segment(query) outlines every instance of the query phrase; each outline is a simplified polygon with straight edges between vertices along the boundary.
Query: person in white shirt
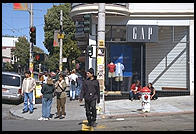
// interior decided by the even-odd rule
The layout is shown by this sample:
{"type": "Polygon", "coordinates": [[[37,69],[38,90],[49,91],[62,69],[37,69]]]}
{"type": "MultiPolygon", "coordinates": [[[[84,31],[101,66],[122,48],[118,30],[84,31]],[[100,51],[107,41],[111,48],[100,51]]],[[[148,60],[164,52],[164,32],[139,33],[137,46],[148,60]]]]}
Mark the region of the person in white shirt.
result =
{"type": "Polygon", "coordinates": [[[36,87],[36,83],[34,78],[31,78],[31,73],[30,71],[26,71],[25,73],[25,77],[27,77],[23,80],[22,89],[22,93],[24,96],[24,105],[23,112],[21,113],[25,113],[29,111],[30,111],[30,114],[34,113],[33,112],[33,89],[34,91],[36,87]],[[29,99],[29,103],[30,103],[28,107],[28,101],[29,99]]]}
{"type": "Polygon", "coordinates": [[[75,100],[76,90],[77,81],[78,77],[76,74],[75,68],[74,71],[73,69],[70,76],[69,74],[70,88],[70,100],[75,100]]]}

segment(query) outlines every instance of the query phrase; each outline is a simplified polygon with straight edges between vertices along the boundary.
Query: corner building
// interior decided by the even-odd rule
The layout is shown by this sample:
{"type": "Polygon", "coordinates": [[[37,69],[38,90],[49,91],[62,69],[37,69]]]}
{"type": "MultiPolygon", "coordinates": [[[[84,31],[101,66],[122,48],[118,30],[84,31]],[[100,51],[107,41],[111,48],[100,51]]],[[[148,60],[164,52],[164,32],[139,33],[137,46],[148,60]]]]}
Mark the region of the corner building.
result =
{"type": "MultiPolygon", "coordinates": [[[[106,90],[110,89],[109,84],[107,63],[108,65],[111,61],[115,63],[120,62],[126,67],[123,73],[123,81],[120,90],[122,92],[128,92],[130,86],[135,78],[140,79],[143,87],[149,82],[151,82],[157,91],[164,92],[181,93],[182,96],[184,93],[190,95],[194,95],[194,3],[105,3],[105,11],[106,15],[105,28],[105,44],[106,48],[105,67],[106,74],[105,75],[105,80],[106,90]]],[[[79,48],[83,51],[83,55],[79,58],[85,60],[85,70],[91,67],[96,68],[96,58],[98,11],[98,3],[72,3],[71,15],[77,26],[79,25],[84,14],[91,14],[92,25],[91,23],[92,30],[92,34],[85,33],[77,28],[75,37],[77,38],[79,48]],[[93,45],[93,56],[89,58],[86,49],[89,45],[93,45]]],[[[114,81],[112,91],[116,91],[114,81]]]]}

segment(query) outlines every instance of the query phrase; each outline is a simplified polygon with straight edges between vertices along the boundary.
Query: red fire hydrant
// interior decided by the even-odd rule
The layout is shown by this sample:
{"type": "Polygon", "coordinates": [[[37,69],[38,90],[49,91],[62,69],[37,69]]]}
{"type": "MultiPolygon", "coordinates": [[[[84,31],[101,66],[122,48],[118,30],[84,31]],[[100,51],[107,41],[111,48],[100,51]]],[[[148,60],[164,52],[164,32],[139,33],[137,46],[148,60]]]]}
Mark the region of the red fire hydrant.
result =
{"type": "Polygon", "coordinates": [[[150,112],[150,92],[151,92],[149,88],[145,87],[143,87],[142,90],[140,90],[142,97],[141,95],[142,101],[142,111],[145,112],[150,112]]]}

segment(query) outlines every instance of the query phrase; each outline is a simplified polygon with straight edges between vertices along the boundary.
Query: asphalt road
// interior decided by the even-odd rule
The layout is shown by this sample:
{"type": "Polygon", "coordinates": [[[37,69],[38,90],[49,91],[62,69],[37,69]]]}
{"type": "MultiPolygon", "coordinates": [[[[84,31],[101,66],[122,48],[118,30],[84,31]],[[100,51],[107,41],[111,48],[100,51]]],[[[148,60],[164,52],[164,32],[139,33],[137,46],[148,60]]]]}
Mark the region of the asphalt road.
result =
{"type": "MultiPolygon", "coordinates": [[[[97,131],[194,131],[194,114],[178,114],[174,115],[154,116],[142,117],[133,117],[123,118],[103,119],[97,120],[97,126],[92,130],[97,131]]],[[[55,120],[48,121],[28,120],[20,119],[13,117],[9,114],[9,109],[15,106],[17,104],[2,104],[2,131],[81,131],[82,129],[82,122],[84,121],[78,120],[73,120],[53,121],[55,120]]]]}
{"type": "Polygon", "coordinates": [[[178,114],[174,115],[170,115],[145,117],[136,117],[122,118],[112,119],[102,120],[98,120],[98,124],[96,128],[93,130],[98,131],[194,131],[194,114],[178,114]]]}

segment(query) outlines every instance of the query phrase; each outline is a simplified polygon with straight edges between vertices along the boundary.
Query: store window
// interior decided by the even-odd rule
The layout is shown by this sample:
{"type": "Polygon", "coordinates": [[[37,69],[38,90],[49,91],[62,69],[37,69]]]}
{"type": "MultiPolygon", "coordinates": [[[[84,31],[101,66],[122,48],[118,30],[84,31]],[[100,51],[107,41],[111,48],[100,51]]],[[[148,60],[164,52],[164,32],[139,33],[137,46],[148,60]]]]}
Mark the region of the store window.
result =
{"type": "Polygon", "coordinates": [[[112,37],[111,39],[112,31],[112,26],[106,26],[105,29],[105,40],[107,41],[111,41],[112,37]]]}

